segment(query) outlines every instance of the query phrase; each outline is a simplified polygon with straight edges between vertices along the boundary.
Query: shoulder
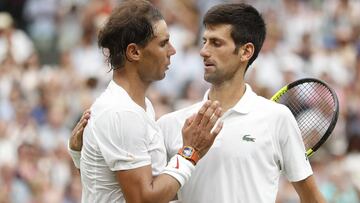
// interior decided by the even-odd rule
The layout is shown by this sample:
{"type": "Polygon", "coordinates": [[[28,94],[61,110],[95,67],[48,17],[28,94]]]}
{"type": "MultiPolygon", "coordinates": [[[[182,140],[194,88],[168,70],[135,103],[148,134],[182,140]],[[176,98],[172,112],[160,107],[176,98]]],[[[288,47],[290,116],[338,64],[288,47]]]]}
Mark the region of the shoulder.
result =
{"type": "Polygon", "coordinates": [[[294,115],[293,115],[288,107],[284,105],[265,98],[261,96],[256,95],[254,99],[253,100],[252,115],[258,118],[261,118],[266,119],[267,123],[275,129],[277,129],[284,125],[294,125],[292,124],[297,122],[296,121],[294,115]]]}
{"type": "Polygon", "coordinates": [[[200,108],[204,102],[202,101],[197,103],[196,103],[188,107],[180,109],[170,113],[164,115],[159,118],[157,122],[161,124],[177,121],[182,123],[189,117],[193,114],[197,112],[200,108]]]}
{"type": "MultiPolygon", "coordinates": [[[[120,94],[112,90],[108,87],[107,89],[102,92],[100,96],[96,98],[95,102],[92,104],[91,109],[91,113],[93,117],[93,114],[107,116],[112,116],[122,114],[134,114],[141,115],[145,113],[145,111],[125,94],[120,94]]],[[[152,112],[153,108],[151,102],[146,99],[146,104],[152,112]]]]}
{"type": "Polygon", "coordinates": [[[284,105],[273,101],[265,98],[261,96],[256,95],[255,104],[256,102],[256,111],[261,111],[261,112],[270,114],[274,116],[285,117],[291,116],[292,115],[291,112],[288,107],[284,105]]]}
{"type": "Polygon", "coordinates": [[[130,103],[126,104],[122,102],[120,103],[115,102],[111,101],[105,101],[101,98],[98,100],[92,105],[91,110],[91,115],[90,119],[97,123],[112,122],[119,122],[118,124],[122,123],[124,124],[134,122],[136,121],[139,125],[145,122],[146,118],[145,111],[141,109],[141,107],[134,105],[130,103]]]}

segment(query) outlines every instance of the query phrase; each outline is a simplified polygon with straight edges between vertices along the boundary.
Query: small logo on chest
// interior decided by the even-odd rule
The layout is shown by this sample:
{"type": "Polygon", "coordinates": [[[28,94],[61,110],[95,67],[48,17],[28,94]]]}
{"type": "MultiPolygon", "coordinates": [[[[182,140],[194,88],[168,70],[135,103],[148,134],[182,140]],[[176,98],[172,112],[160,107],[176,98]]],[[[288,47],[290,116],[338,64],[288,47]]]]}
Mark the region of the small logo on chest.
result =
{"type": "Polygon", "coordinates": [[[251,137],[251,135],[244,135],[242,138],[242,140],[249,142],[255,142],[255,138],[251,137]]]}

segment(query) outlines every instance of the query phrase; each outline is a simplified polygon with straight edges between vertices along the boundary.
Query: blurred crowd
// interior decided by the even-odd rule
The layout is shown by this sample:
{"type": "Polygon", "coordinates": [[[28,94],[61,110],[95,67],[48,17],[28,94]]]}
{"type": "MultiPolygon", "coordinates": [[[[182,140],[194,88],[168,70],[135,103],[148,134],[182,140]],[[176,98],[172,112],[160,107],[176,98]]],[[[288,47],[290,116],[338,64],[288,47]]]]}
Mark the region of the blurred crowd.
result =
{"type": "MultiPolygon", "coordinates": [[[[67,152],[67,141],[72,129],[85,109],[87,109],[111,79],[112,74],[102,52],[97,45],[97,33],[106,20],[108,15],[120,0],[0,0],[0,203],[80,203],[81,193],[80,173],[75,169],[67,152]]],[[[340,102],[340,113],[337,125],[329,140],[325,144],[310,160],[320,189],[329,203],[360,203],[360,0],[156,0],[151,0],[165,15],[171,35],[171,41],[178,53],[171,58],[171,65],[164,80],[156,83],[149,89],[148,96],[152,101],[158,117],[164,114],[189,105],[202,99],[204,91],[209,87],[203,79],[203,66],[199,51],[202,43],[201,34],[203,29],[201,16],[212,6],[224,2],[245,2],[251,4],[261,11],[267,24],[267,38],[259,57],[247,72],[246,80],[258,94],[268,98],[285,84],[303,77],[314,77],[322,79],[335,88],[340,102]]],[[[289,183],[283,178],[280,183],[277,203],[291,203],[299,201],[295,192],[289,183]]]]}

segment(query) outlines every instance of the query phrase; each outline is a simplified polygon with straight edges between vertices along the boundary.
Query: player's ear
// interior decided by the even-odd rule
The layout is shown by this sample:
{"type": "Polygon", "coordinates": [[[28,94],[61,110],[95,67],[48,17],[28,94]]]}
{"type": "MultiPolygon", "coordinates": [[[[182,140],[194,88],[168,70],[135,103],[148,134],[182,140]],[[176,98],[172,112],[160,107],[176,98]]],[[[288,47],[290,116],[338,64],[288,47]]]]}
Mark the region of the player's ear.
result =
{"type": "Polygon", "coordinates": [[[140,59],[141,53],[139,47],[139,46],[134,43],[130,43],[127,47],[126,50],[126,54],[125,52],[127,60],[131,62],[136,61],[138,61],[140,59]]]}
{"type": "Polygon", "coordinates": [[[252,56],[253,56],[255,49],[254,44],[250,42],[248,43],[247,43],[243,45],[239,48],[240,56],[242,61],[249,61],[252,56]]]}

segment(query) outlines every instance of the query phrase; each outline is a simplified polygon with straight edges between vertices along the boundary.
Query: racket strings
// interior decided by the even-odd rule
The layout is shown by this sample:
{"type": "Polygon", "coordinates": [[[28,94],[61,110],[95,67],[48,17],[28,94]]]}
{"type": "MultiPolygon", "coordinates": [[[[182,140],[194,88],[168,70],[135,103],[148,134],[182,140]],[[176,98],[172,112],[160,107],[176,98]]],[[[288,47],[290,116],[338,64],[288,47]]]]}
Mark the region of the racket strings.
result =
{"type": "MultiPolygon", "coordinates": [[[[304,97],[311,98],[307,100],[311,105],[317,104],[317,109],[313,111],[311,111],[311,107],[308,105],[308,116],[302,119],[302,122],[299,122],[299,126],[302,131],[302,133],[304,136],[304,142],[305,142],[307,146],[305,147],[310,147],[314,145],[321,139],[321,135],[325,134],[326,129],[328,128],[330,124],[330,120],[328,120],[324,119],[324,115],[320,114],[322,113],[324,108],[329,107],[323,99],[323,94],[319,94],[318,98],[313,96],[314,95],[306,95],[311,89],[310,85],[308,87],[301,89],[301,93],[302,93],[304,97]],[[314,122],[318,122],[318,126],[311,126],[314,122]]],[[[316,91],[310,91],[314,93],[316,91]]],[[[307,98],[303,98],[301,99],[305,99],[307,98]]],[[[325,109],[325,111],[327,110],[329,109],[325,109]]]]}
{"type": "MultiPolygon", "coordinates": [[[[314,146],[319,140],[320,139],[322,134],[325,134],[326,129],[328,128],[330,124],[329,120],[324,119],[324,115],[321,114],[321,110],[319,109],[327,108],[325,107],[329,105],[324,105],[324,101],[323,104],[318,106],[314,111],[308,111],[309,117],[305,117],[302,122],[298,122],[302,125],[300,125],[300,129],[302,129],[302,133],[304,136],[304,141],[308,147],[314,146]],[[311,126],[314,122],[318,122],[318,126],[314,127],[315,126],[311,126]]],[[[311,104],[314,104],[314,102],[318,102],[317,100],[319,100],[324,99],[321,97],[316,98],[314,97],[310,97],[311,99],[309,100],[311,104]],[[317,101],[311,101],[315,99],[317,101]]]]}
{"type": "MultiPolygon", "coordinates": [[[[319,123],[318,127],[317,132],[308,132],[308,137],[306,137],[305,142],[309,147],[313,147],[315,144],[319,142],[319,141],[326,132],[329,127],[331,124],[331,118],[333,117],[326,115],[322,114],[319,120],[317,121],[312,121],[315,122],[319,122],[318,125],[319,123]],[[312,134],[315,133],[317,134],[312,134]]],[[[325,109],[325,111],[332,111],[331,107],[330,109],[325,109]]],[[[311,121],[309,121],[308,124],[311,125],[311,121]]],[[[324,106],[323,104],[320,108],[324,106]]],[[[319,115],[315,115],[313,116],[317,116],[319,115]]],[[[327,107],[329,106],[327,105],[326,105],[327,107]]]]}
{"type": "Polygon", "coordinates": [[[303,137],[304,142],[306,149],[311,148],[318,143],[327,130],[331,124],[331,122],[334,112],[333,108],[335,103],[332,93],[323,85],[319,83],[313,82],[308,83],[304,83],[300,85],[294,87],[288,90],[288,92],[281,97],[279,102],[285,104],[291,110],[297,121],[301,132],[303,137]]]}

